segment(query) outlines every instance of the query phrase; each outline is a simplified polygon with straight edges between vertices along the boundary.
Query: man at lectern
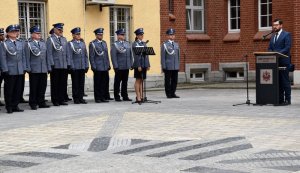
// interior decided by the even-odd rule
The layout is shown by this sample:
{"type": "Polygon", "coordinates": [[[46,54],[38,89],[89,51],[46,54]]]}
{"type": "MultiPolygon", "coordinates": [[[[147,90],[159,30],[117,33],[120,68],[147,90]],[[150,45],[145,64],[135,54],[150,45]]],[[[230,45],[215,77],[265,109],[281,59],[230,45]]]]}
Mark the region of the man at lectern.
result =
{"type": "Polygon", "coordinates": [[[275,19],[273,22],[273,31],[274,33],[271,38],[270,41],[268,50],[274,52],[278,52],[280,53],[288,56],[288,58],[280,58],[279,61],[279,66],[282,67],[286,67],[285,69],[281,70],[279,70],[279,103],[285,105],[290,105],[291,103],[291,86],[289,78],[289,69],[291,65],[290,58],[291,39],[291,35],[290,33],[283,30],[283,21],[280,19],[275,19]]]}

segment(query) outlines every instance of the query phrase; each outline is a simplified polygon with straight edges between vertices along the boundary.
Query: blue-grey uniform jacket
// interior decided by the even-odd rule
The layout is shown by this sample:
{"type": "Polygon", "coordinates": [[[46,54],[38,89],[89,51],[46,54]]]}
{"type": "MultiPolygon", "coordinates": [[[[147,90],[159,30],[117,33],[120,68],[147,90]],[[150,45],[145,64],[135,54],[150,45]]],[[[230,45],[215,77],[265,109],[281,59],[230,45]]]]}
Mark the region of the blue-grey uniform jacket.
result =
{"type": "Polygon", "coordinates": [[[45,40],[35,41],[29,38],[28,42],[25,43],[25,51],[27,62],[27,68],[29,72],[34,73],[46,73],[50,71],[51,71],[51,67],[49,59],[47,57],[47,52],[46,43],[43,41],[45,40]]]}
{"type": "Polygon", "coordinates": [[[54,34],[52,34],[47,40],[47,57],[49,58],[51,65],[53,65],[55,69],[67,69],[67,67],[71,65],[70,59],[68,59],[67,54],[67,41],[65,37],[60,37],[60,39],[54,34]]]}
{"type": "MultiPolygon", "coordinates": [[[[133,50],[134,58],[133,67],[136,68],[140,67],[145,68],[150,67],[149,56],[147,55],[136,55],[134,51],[133,50]]],[[[132,47],[133,49],[137,47],[147,47],[145,43],[145,42],[137,40],[138,41],[133,42],[132,47]]]]}
{"type": "Polygon", "coordinates": [[[173,46],[170,41],[167,41],[163,43],[161,47],[161,65],[163,70],[179,70],[180,62],[180,49],[178,43],[174,42],[173,41],[173,46]]]}
{"type": "Polygon", "coordinates": [[[102,40],[102,42],[97,39],[96,39],[89,43],[89,58],[92,70],[95,71],[107,71],[110,69],[110,65],[108,53],[108,50],[106,42],[102,40]]]}
{"type": "Polygon", "coordinates": [[[74,70],[85,70],[89,68],[89,65],[87,51],[85,43],[82,41],[73,40],[69,42],[68,41],[67,55],[71,62],[71,68],[74,70]]]}
{"type": "Polygon", "coordinates": [[[123,44],[121,41],[117,41],[111,45],[111,56],[113,67],[114,69],[125,70],[132,68],[133,61],[133,57],[131,49],[131,45],[129,42],[125,41],[123,41],[123,44]]]}
{"type": "Polygon", "coordinates": [[[24,71],[27,70],[26,65],[26,58],[25,54],[24,45],[22,41],[18,40],[15,41],[16,45],[9,39],[7,39],[2,43],[1,44],[1,53],[0,58],[1,64],[1,68],[3,72],[7,72],[10,75],[20,75],[24,74],[24,71]]]}

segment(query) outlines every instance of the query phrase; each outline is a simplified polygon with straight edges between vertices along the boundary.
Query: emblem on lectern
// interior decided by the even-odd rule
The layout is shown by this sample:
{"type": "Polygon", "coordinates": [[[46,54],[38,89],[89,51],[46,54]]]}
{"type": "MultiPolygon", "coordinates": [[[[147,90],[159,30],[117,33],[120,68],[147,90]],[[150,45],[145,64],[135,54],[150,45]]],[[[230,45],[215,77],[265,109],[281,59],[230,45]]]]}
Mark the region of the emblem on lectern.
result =
{"type": "Polygon", "coordinates": [[[273,73],[272,69],[261,69],[260,72],[260,83],[263,84],[273,84],[273,73]]]}

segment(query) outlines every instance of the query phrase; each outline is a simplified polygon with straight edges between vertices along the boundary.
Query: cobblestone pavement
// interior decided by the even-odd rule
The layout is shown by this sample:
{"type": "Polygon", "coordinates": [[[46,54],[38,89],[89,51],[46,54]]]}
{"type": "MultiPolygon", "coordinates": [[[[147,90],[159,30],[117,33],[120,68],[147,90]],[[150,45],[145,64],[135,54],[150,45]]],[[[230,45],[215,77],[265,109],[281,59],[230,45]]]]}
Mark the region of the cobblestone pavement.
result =
{"type": "MultiPolygon", "coordinates": [[[[0,110],[0,172],[11,173],[47,173],[65,172],[78,173],[194,173],[300,173],[300,90],[293,90],[292,106],[250,106],[246,105],[232,106],[234,104],[246,102],[245,90],[237,89],[187,89],[178,91],[179,99],[166,99],[162,91],[147,92],[148,98],[163,102],[158,104],[146,103],[142,105],[132,104],[128,102],[94,103],[91,92],[87,99],[89,103],[85,105],[75,105],[70,102],[69,106],[52,107],[48,109],[40,109],[32,112],[26,104],[20,106],[26,110],[22,113],[6,114],[4,110],[0,110]]],[[[251,102],[255,102],[255,91],[250,89],[250,96],[251,102]]],[[[129,94],[134,98],[134,93],[129,94]]]]}

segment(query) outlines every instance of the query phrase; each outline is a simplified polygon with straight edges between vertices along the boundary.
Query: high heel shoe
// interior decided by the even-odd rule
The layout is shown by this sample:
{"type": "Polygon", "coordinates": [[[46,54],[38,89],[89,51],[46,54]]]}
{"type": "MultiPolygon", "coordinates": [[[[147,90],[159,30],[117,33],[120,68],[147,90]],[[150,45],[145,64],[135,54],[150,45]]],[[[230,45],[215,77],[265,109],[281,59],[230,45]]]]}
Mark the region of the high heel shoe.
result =
{"type": "Polygon", "coordinates": [[[137,102],[140,106],[142,103],[142,101],[137,99],[137,96],[136,98],[136,104],[137,102]]]}

